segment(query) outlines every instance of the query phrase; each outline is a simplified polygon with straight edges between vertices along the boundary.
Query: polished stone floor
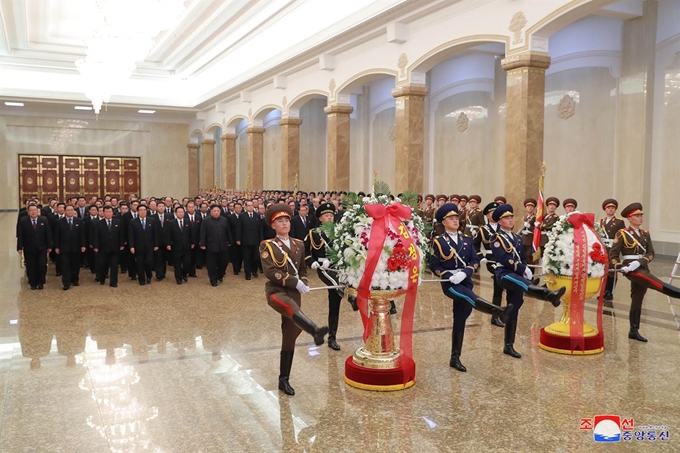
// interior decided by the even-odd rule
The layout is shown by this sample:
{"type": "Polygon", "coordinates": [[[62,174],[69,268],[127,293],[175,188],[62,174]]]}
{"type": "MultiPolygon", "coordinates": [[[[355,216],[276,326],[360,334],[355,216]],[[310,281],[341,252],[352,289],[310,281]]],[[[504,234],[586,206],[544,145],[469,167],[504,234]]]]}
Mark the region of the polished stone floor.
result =
{"type": "MultiPolygon", "coordinates": [[[[419,290],[413,338],[418,383],[411,389],[392,393],[373,393],[350,388],[343,383],[344,359],[361,344],[361,321],[347,303],[343,303],[338,340],[343,349],[338,353],[325,346],[315,347],[307,335],[299,337],[291,379],[297,394],[290,398],[277,392],[280,317],[264,303],[262,278],[247,281],[229,271],[223,284],[213,289],[204,273],[178,287],[171,278],[142,287],[124,277],[116,289],[96,284],[86,270],[80,287],[64,292],[51,266],[44,291],[29,291],[15,246],[15,213],[0,216],[0,452],[266,452],[287,451],[350,452],[463,452],[680,451],[680,336],[666,296],[650,292],[646,299],[641,332],[650,339],[647,344],[627,340],[628,281],[621,281],[612,307],[604,317],[606,352],[594,356],[572,357],[545,352],[537,347],[539,329],[555,320],[561,310],[528,298],[521,312],[516,347],[524,356],[518,361],[502,354],[503,330],[490,325],[488,316],[475,313],[469,318],[462,359],[469,371],[463,374],[450,368],[451,304],[436,284],[423,284],[419,290]],[[635,426],[667,426],[670,440],[626,440],[614,446],[595,444],[592,431],[579,431],[581,419],[597,415],[616,415],[634,419],[635,426]]],[[[321,323],[327,314],[326,295],[319,291],[304,297],[303,308],[309,317],[321,323]]],[[[672,259],[656,260],[651,270],[665,279],[670,273],[672,259]]],[[[490,275],[483,270],[479,292],[490,298],[490,275]]],[[[585,316],[594,323],[595,304],[590,300],[585,316]]]]}

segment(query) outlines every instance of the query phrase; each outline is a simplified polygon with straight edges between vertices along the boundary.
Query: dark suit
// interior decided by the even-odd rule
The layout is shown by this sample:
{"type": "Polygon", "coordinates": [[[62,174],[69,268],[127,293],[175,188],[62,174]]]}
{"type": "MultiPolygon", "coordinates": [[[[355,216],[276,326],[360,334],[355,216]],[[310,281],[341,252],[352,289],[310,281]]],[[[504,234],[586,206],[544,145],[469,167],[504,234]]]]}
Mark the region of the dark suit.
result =
{"type": "Polygon", "coordinates": [[[83,220],[88,216],[88,213],[87,206],[81,208],[78,206],[76,206],[75,209],[78,219],[79,217],[82,221],[83,220]]]}
{"type": "Polygon", "coordinates": [[[198,258],[201,253],[202,252],[198,246],[199,240],[200,238],[201,216],[197,211],[193,215],[193,221],[191,218],[192,215],[187,212],[185,214],[185,220],[191,224],[192,238],[193,243],[195,246],[190,253],[191,258],[191,262],[190,266],[188,270],[190,276],[196,276],[196,267],[198,263],[198,258]]]}
{"type": "Polygon", "coordinates": [[[201,247],[206,247],[206,263],[211,284],[216,284],[218,280],[223,279],[229,259],[228,252],[229,245],[233,242],[228,220],[220,216],[216,219],[208,216],[202,223],[199,242],[201,247]]]}
{"type": "Polygon", "coordinates": [[[121,254],[121,271],[126,268],[128,274],[131,279],[136,279],[137,277],[135,258],[130,252],[129,247],[129,234],[130,224],[134,217],[132,212],[129,211],[120,217],[124,225],[125,231],[125,235],[126,245],[124,249],[121,254]]]}
{"type": "Polygon", "coordinates": [[[128,245],[130,249],[134,249],[135,253],[133,255],[135,262],[136,273],[140,284],[145,284],[145,281],[151,279],[154,259],[154,247],[158,247],[160,242],[159,236],[161,232],[155,220],[147,216],[145,223],[145,228],[142,227],[142,220],[138,217],[130,221],[128,232],[128,245]]]}
{"type": "Polygon", "coordinates": [[[185,218],[181,220],[182,224],[182,228],[180,228],[180,219],[175,219],[170,222],[167,232],[166,244],[171,247],[171,255],[176,281],[180,282],[189,275],[191,266],[191,251],[194,244],[192,227],[190,221],[185,218]]]}
{"type": "Polygon", "coordinates": [[[30,217],[26,216],[21,218],[17,227],[17,251],[23,251],[26,265],[28,280],[31,287],[34,287],[40,284],[44,284],[47,268],[47,250],[52,248],[53,244],[51,230],[47,219],[42,216],[38,216],[35,220],[35,229],[30,217]]]}
{"type": "Polygon", "coordinates": [[[302,217],[298,215],[293,218],[291,222],[290,236],[294,237],[303,241],[306,239],[310,229],[313,227],[312,222],[309,216],[307,216],[303,219],[302,217]]]}
{"type": "Polygon", "coordinates": [[[163,214],[163,222],[161,222],[159,213],[147,217],[154,219],[154,220],[158,226],[159,231],[159,249],[154,254],[154,266],[157,280],[165,278],[169,253],[166,248],[166,239],[168,234],[171,217],[167,212],[163,214]]]}
{"type": "Polygon", "coordinates": [[[240,233],[241,249],[246,279],[253,275],[257,276],[257,266],[259,261],[258,250],[259,245],[262,240],[262,233],[261,220],[259,214],[253,213],[251,218],[249,212],[244,212],[240,217],[240,233]]]}
{"type": "Polygon", "coordinates": [[[98,279],[101,284],[104,284],[107,273],[110,275],[110,285],[113,286],[117,285],[118,277],[118,264],[120,252],[120,247],[124,246],[125,240],[123,236],[124,230],[120,219],[114,218],[110,220],[111,224],[110,229],[106,219],[100,220],[94,227],[93,247],[98,250],[96,251],[99,263],[98,275],[98,279]]]}
{"type": "Polygon", "coordinates": [[[241,245],[237,244],[236,241],[240,241],[241,235],[241,217],[243,214],[238,215],[234,213],[227,217],[234,241],[231,244],[229,251],[229,259],[233,268],[234,275],[239,275],[242,265],[243,257],[242,259],[241,245]]]}
{"type": "Polygon", "coordinates": [[[204,220],[210,217],[209,213],[206,213],[205,219],[200,211],[196,211],[196,217],[198,224],[199,222],[197,233],[197,239],[195,242],[196,245],[195,249],[197,249],[196,256],[196,267],[200,269],[206,266],[206,251],[201,249],[198,245],[200,238],[200,233],[202,224],[204,220]]]}
{"type": "Polygon", "coordinates": [[[72,219],[72,226],[69,225],[68,218],[64,217],[58,221],[55,230],[55,235],[54,248],[59,250],[59,256],[61,261],[62,273],[62,282],[63,286],[67,286],[79,283],[79,275],[81,260],[81,248],[86,246],[86,236],[84,224],[82,220],[75,215],[72,219]]]}
{"type": "MultiPolygon", "coordinates": [[[[43,211],[47,210],[48,214],[44,216],[48,219],[53,239],[53,242],[56,236],[56,232],[58,221],[60,220],[60,216],[56,212],[52,211],[51,211],[49,207],[43,209],[43,211]]],[[[53,247],[49,255],[50,261],[55,264],[55,270],[57,276],[62,275],[61,256],[57,255],[53,247]]]]}
{"type": "Polygon", "coordinates": [[[95,253],[93,249],[94,231],[95,226],[101,219],[97,216],[93,217],[87,214],[83,222],[85,227],[87,248],[86,253],[86,259],[85,261],[87,268],[88,266],[92,274],[94,274],[98,268],[97,258],[95,253]]]}

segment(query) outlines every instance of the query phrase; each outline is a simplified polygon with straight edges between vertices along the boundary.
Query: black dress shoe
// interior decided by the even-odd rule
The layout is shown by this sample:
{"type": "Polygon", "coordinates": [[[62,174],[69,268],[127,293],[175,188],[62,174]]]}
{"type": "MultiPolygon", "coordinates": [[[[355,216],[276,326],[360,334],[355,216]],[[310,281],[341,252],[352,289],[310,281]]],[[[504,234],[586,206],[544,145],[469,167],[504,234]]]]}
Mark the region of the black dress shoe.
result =
{"type": "Polygon", "coordinates": [[[258,278],[258,273],[256,272],[255,271],[252,275],[253,278],[258,278]]]}
{"type": "Polygon", "coordinates": [[[250,276],[246,276],[245,279],[246,280],[251,280],[251,277],[250,276]]]}
{"type": "Polygon", "coordinates": [[[176,280],[176,284],[179,285],[180,285],[182,284],[182,280],[180,279],[178,280],[176,280]]]}
{"type": "Polygon", "coordinates": [[[640,335],[638,331],[630,331],[628,335],[629,340],[630,339],[633,339],[642,342],[648,342],[648,340],[644,337],[640,335]]]}
{"type": "Polygon", "coordinates": [[[139,283],[140,286],[144,286],[146,284],[145,280],[140,280],[139,283]]]}
{"type": "Polygon", "coordinates": [[[605,292],[604,299],[604,300],[609,301],[613,300],[613,294],[610,292],[605,292]]]}
{"type": "Polygon", "coordinates": [[[467,370],[465,366],[461,363],[459,357],[451,357],[450,362],[450,367],[451,367],[461,372],[466,372],[467,370]]]}
{"type": "Polygon", "coordinates": [[[100,285],[105,285],[105,280],[101,280],[99,281],[100,285]]]}
{"type": "Polygon", "coordinates": [[[506,326],[505,325],[498,317],[494,316],[492,316],[491,320],[491,324],[495,326],[502,327],[506,326]]]}
{"type": "Polygon", "coordinates": [[[79,282],[74,282],[70,285],[75,286],[77,286],[75,287],[79,286],[79,282]]]}
{"type": "Polygon", "coordinates": [[[147,284],[151,284],[151,278],[147,278],[146,281],[147,284]]]}
{"type": "Polygon", "coordinates": [[[294,389],[290,386],[288,377],[284,377],[286,378],[279,378],[279,383],[278,388],[286,394],[291,396],[295,395],[295,393],[294,389]]]}
{"type": "Polygon", "coordinates": [[[197,278],[197,275],[195,274],[190,274],[189,277],[196,278],[197,278]]]}
{"type": "Polygon", "coordinates": [[[163,280],[164,277],[156,277],[156,280],[159,281],[163,280]]]}
{"type": "Polygon", "coordinates": [[[97,277],[95,277],[95,282],[99,282],[99,278],[97,277]]]}
{"type": "Polygon", "coordinates": [[[359,309],[357,302],[357,298],[354,296],[350,296],[352,295],[348,296],[348,302],[349,302],[351,306],[353,311],[358,311],[359,309]]]}
{"type": "Polygon", "coordinates": [[[110,284],[110,287],[116,288],[118,285],[116,284],[110,284]]]}
{"type": "Polygon", "coordinates": [[[211,285],[214,287],[215,287],[219,284],[215,281],[211,281],[211,285]]]}
{"type": "Polygon", "coordinates": [[[223,283],[223,278],[219,278],[221,279],[218,279],[219,283],[223,283]]]}
{"type": "Polygon", "coordinates": [[[188,275],[187,277],[186,275],[182,277],[182,279],[184,282],[188,282],[188,275]]]}
{"type": "Polygon", "coordinates": [[[70,286],[69,285],[65,285],[64,287],[63,285],[63,290],[66,291],[70,289],[70,286]]]}
{"type": "Polygon", "coordinates": [[[333,339],[329,338],[327,344],[328,342],[328,347],[336,351],[342,350],[341,349],[339,345],[333,337],[333,339]]]}
{"type": "Polygon", "coordinates": [[[31,291],[32,290],[36,290],[38,288],[35,286],[30,286],[31,291]]]}
{"type": "Polygon", "coordinates": [[[44,288],[43,284],[41,283],[39,284],[38,285],[38,289],[41,290],[44,288]]]}
{"type": "Polygon", "coordinates": [[[62,274],[61,272],[60,272],[58,272],[54,275],[58,277],[63,275],[62,274]]]}
{"type": "Polygon", "coordinates": [[[514,358],[521,358],[521,354],[519,353],[515,350],[514,349],[513,345],[505,345],[503,351],[503,353],[510,356],[514,358]]]}

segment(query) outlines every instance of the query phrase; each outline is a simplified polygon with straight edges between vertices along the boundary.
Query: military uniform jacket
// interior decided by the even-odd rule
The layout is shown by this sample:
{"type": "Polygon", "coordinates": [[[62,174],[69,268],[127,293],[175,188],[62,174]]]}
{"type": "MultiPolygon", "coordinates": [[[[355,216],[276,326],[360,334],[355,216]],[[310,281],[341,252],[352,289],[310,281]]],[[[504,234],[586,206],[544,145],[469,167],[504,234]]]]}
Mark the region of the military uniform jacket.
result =
{"type": "Polygon", "coordinates": [[[558,214],[547,214],[543,219],[543,221],[540,227],[541,233],[540,246],[545,246],[548,242],[549,239],[547,234],[553,227],[556,223],[559,218],[558,214]]]}
{"type": "Polygon", "coordinates": [[[498,233],[494,235],[491,241],[491,248],[494,258],[497,263],[496,272],[506,270],[523,276],[526,267],[526,256],[523,244],[521,239],[517,234],[513,234],[506,232],[499,228],[498,233]]]}
{"type": "Polygon", "coordinates": [[[435,210],[434,206],[430,206],[429,208],[426,207],[423,211],[423,216],[426,222],[432,223],[434,220],[435,210]]]}
{"type": "MultiPolygon", "coordinates": [[[[487,259],[493,261],[492,253],[491,248],[491,242],[492,240],[499,230],[498,224],[487,223],[480,228],[478,237],[476,239],[479,245],[484,245],[485,250],[484,255],[486,255],[487,259]]],[[[478,247],[479,251],[482,249],[478,247]]]]}
{"type": "Polygon", "coordinates": [[[601,228],[605,232],[606,236],[603,241],[609,251],[613,245],[614,240],[618,231],[626,228],[623,219],[614,217],[607,223],[607,218],[600,219],[599,223],[601,228]]]}
{"type": "MultiPolygon", "coordinates": [[[[431,270],[439,277],[446,280],[460,270],[464,271],[469,277],[476,272],[479,266],[479,259],[477,255],[471,239],[458,232],[457,235],[457,245],[448,233],[446,232],[435,237],[433,244],[433,253],[429,259],[429,265],[431,270]]],[[[468,282],[470,287],[472,287],[472,281],[468,278],[462,282],[464,283],[468,282]]]]}
{"type": "Polygon", "coordinates": [[[640,269],[648,270],[648,265],[654,258],[655,254],[651,238],[649,231],[642,229],[639,230],[639,235],[631,226],[620,230],[616,233],[611,250],[609,254],[610,260],[610,265],[615,268],[627,265],[637,260],[640,264],[640,269]]]}
{"type": "Polygon", "coordinates": [[[466,226],[465,234],[474,239],[479,235],[479,230],[485,223],[485,217],[480,209],[477,207],[468,211],[468,222],[466,226]]]}
{"type": "MultiPolygon", "coordinates": [[[[326,248],[331,246],[331,241],[319,227],[310,231],[305,241],[306,250],[309,250],[309,255],[305,258],[306,266],[311,267],[313,262],[318,262],[320,265],[326,258],[326,248]]],[[[338,284],[337,271],[332,269],[325,269],[323,270],[319,268],[317,271],[319,277],[327,286],[337,286],[338,284]]]]}
{"type": "Polygon", "coordinates": [[[293,297],[299,297],[299,293],[296,288],[298,281],[303,280],[307,285],[307,271],[304,259],[304,252],[305,250],[303,241],[290,237],[290,249],[277,237],[275,238],[262,241],[259,250],[263,272],[268,281],[266,285],[266,289],[267,295],[279,292],[284,292],[293,297]]]}
{"type": "Polygon", "coordinates": [[[521,229],[517,233],[521,235],[523,245],[528,246],[532,245],[534,234],[534,224],[536,220],[536,214],[526,214],[523,218],[523,223],[529,223],[530,225],[528,229],[523,224],[521,229]]]}

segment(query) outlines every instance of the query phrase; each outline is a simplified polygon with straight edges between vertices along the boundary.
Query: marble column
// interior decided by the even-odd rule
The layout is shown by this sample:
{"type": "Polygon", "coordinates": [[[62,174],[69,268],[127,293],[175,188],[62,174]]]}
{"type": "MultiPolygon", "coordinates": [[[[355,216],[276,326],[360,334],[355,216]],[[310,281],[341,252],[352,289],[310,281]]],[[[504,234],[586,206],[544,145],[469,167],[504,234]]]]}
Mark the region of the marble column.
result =
{"type": "Polygon", "coordinates": [[[543,161],[544,111],[545,87],[545,70],[549,67],[551,59],[546,53],[527,52],[521,54],[511,55],[503,60],[502,65],[507,72],[506,105],[505,172],[504,195],[519,213],[523,200],[528,197],[535,197],[538,192],[538,182],[543,161]]]}
{"type": "Polygon", "coordinates": [[[202,148],[201,155],[202,177],[200,183],[202,189],[210,189],[214,187],[215,183],[214,153],[214,146],[216,141],[212,139],[203,139],[201,142],[202,148]]]}
{"type": "Polygon", "coordinates": [[[194,196],[198,195],[199,187],[199,168],[198,153],[200,145],[197,143],[187,143],[188,157],[188,163],[187,167],[188,171],[188,181],[189,195],[194,196]]]}
{"type": "Polygon", "coordinates": [[[223,182],[223,188],[228,189],[232,189],[236,188],[236,143],[237,135],[233,133],[223,133],[220,137],[222,141],[222,153],[221,166],[223,182]]]}
{"type": "Polygon", "coordinates": [[[327,106],[324,110],[327,116],[327,189],[337,191],[349,191],[350,151],[350,115],[354,108],[348,104],[334,104],[327,106]]]}
{"type": "Polygon", "coordinates": [[[392,90],[392,94],[396,99],[396,135],[395,140],[396,144],[395,161],[395,184],[394,193],[409,191],[416,193],[423,193],[424,128],[424,99],[427,94],[427,85],[411,84],[398,87],[392,90]]]}
{"type": "Polygon", "coordinates": [[[279,120],[281,139],[281,187],[285,188],[294,186],[296,177],[299,174],[300,168],[299,132],[302,121],[300,118],[290,117],[284,117],[279,120]]]}
{"type": "Polygon", "coordinates": [[[265,128],[260,126],[250,126],[245,129],[248,136],[247,152],[248,158],[248,179],[247,186],[248,190],[262,190],[263,188],[264,173],[263,168],[263,143],[265,128]]]}

